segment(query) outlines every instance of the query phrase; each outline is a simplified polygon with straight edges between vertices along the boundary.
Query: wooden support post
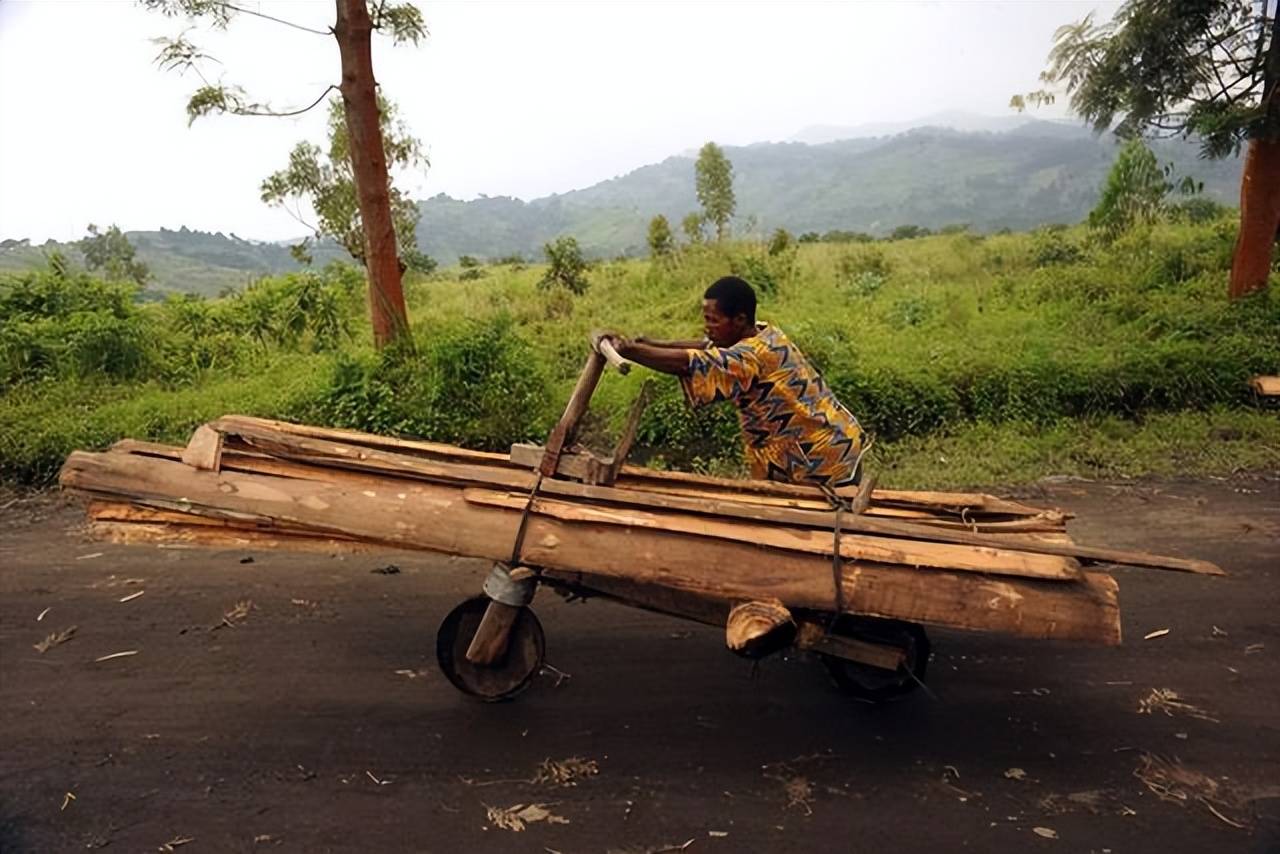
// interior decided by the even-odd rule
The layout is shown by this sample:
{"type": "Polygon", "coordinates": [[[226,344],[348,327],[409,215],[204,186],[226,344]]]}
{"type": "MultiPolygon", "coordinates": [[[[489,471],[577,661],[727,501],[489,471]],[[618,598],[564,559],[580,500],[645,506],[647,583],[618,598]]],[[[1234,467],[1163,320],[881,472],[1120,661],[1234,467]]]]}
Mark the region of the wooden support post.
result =
{"type": "Polygon", "coordinates": [[[510,633],[523,606],[513,606],[504,604],[495,600],[490,600],[476,632],[466,653],[466,659],[473,664],[484,666],[497,664],[507,652],[510,633]]]}
{"type": "Polygon", "coordinates": [[[549,477],[555,475],[561,452],[566,445],[571,445],[579,422],[587,410],[590,399],[602,375],[606,360],[602,354],[592,349],[573,391],[568,404],[561,418],[549,436],[539,469],[543,475],[549,477]]]}
{"type": "Polygon", "coordinates": [[[1262,396],[1280,396],[1280,376],[1273,376],[1259,375],[1251,378],[1251,386],[1256,393],[1262,396]]]}

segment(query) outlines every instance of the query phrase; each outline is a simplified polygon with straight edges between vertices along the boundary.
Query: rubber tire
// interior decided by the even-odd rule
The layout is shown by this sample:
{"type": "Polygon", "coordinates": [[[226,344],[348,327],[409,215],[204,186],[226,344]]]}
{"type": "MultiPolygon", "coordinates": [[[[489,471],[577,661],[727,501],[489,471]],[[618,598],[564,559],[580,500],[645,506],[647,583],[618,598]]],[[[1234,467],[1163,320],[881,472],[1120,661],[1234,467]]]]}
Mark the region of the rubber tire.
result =
{"type": "Polygon", "coordinates": [[[498,702],[511,699],[527,689],[545,661],[545,635],[539,620],[529,607],[524,607],[512,628],[507,653],[499,663],[493,666],[477,666],[466,660],[465,653],[490,601],[485,595],[463,600],[443,619],[437,632],[436,645],[437,662],[442,672],[452,685],[464,694],[484,702],[498,702]]]}

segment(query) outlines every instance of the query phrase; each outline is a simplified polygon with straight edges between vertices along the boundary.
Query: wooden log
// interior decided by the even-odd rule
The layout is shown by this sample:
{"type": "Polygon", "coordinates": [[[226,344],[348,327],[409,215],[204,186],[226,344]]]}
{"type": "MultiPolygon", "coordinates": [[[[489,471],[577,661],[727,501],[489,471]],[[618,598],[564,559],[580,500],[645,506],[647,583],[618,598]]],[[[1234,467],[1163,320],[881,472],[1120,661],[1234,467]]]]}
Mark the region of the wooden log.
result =
{"type": "Polygon", "coordinates": [[[789,646],[794,639],[796,631],[796,623],[790,612],[781,601],[772,598],[739,603],[732,608],[726,621],[725,634],[726,645],[731,651],[750,658],[759,658],[789,646]]]}
{"type": "Polygon", "coordinates": [[[215,471],[219,470],[223,447],[223,434],[211,428],[207,425],[201,425],[194,432],[188,444],[182,453],[182,460],[185,464],[201,470],[215,471]]]}
{"type": "MultiPolygon", "coordinates": [[[[75,453],[69,457],[61,475],[64,487],[92,495],[117,497],[146,505],[254,522],[279,520],[325,533],[336,533],[377,542],[499,561],[508,559],[521,513],[468,503],[456,487],[426,482],[398,484],[389,489],[353,490],[338,485],[232,472],[200,472],[178,463],[126,454],[75,453]]],[[[528,518],[523,558],[531,565],[626,579],[714,599],[735,600],[776,597],[790,608],[828,611],[833,607],[829,558],[667,531],[564,521],[536,514],[528,518]]],[[[1084,573],[1078,582],[1052,582],[939,571],[921,572],[868,562],[847,564],[843,574],[843,599],[849,612],[966,629],[1009,633],[1021,636],[1119,643],[1120,633],[1115,582],[1103,573],[1084,573]]]]}
{"type": "MultiPolygon", "coordinates": [[[[984,547],[870,537],[843,532],[840,543],[841,556],[850,559],[909,566],[1053,580],[1077,580],[1081,569],[1071,558],[984,547]]],[[[530,512],[572,522],[584,522],[685,533],[819,555],[831,555],[835,538],[825,531],[754,525],[687,514],[665,513],[578,504],[539,497],[534,502],[530,512]]],[[[528,502],[527,496],[471,487],[462,491],[466,500],[476,504],[522,511],[528,502]]]]}
{"type": "Polygon", "coordinates": [[[99,539],[125,545],[156,544],[173,548],[286,550],[332,554],[357,554],[388,550],[387,546],[369,541],[325,537],[321,535],[277,532],[254,529],[179,524],[174,522],[154,523],[114,521],[92,521],[88,527],[91,535],[99,539]]]}
{"type": "Polygon", "coordinates": [[[887,645],[867,642],[853,638],[830,634],[820,625],[811,621],[800,620],[795,644],[798,648],[862,663],[896,672],[905,661],[906,656],[903,650],[887,645]]]}

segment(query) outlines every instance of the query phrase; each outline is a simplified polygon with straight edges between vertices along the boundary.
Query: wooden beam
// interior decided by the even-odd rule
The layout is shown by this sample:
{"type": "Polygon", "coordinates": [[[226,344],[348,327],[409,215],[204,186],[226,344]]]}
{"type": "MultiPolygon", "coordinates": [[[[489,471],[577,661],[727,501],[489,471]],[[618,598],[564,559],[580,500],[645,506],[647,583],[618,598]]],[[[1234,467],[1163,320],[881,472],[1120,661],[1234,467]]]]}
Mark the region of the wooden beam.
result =
{"type": "MultiPolygon", "coordinates": [[[[841,557],[907,566],[1051,580],[1077,580],[1080,576],[1080,566],[1071,558],[973,546],[871,537],[843,532],[840,542],[841,557]]],[[[832,555],[834,537],[825,531],[745,524],[741,522],[668,512],[664,513],[579,504],[540,497],[533,502],[532,513],[572,522],[583,522],[684,533],[818,555],[832,555]]],[[[521,512],[528,502],[528,496],[468,487],[463,492],[466,501],[521,512]]]]}
{"type": "MultiPolygon", "coordinates": [[[[121,453],[93,454],[73,452],[60,476],[64,487],[90,495],[120,498],[144,505],[268,525],[280,521],[326,534],[335,533],[390,545],[506,561],[520,521],[520,512],[468,503],[458,488],[430,482],[409,482],[364,490],[339,485],[233,472],[201,472],[174,462],[121,453]]],[[[534,513],[527,521],[524,560],[549,569],[620,578],[713,599],[734,600],[776,597],[790,608],[828,611],[833,607],[830,558],[663,530],[565,521],[534,513]]],[[[847,564],[843,574],[843,599],[849,612],[973,630],[1011,633],[1019,636],[1119,643],[1120,631],[1115,582],[1103,573],[1086,573],[1076,582],[1057,582],[939,571],[922,572],[869,562],[847,564]]]]}
{"type": "Polygon", "coordinates": [[[552,477],[556,472],[561,452],[566,446],[571,445],[581,419],[586,412],[591,398],[600,379],[606,362],[605,356],[593,349],[589,354],[563,414],[549,436],[538,469],[544,477],[552,477]]]}

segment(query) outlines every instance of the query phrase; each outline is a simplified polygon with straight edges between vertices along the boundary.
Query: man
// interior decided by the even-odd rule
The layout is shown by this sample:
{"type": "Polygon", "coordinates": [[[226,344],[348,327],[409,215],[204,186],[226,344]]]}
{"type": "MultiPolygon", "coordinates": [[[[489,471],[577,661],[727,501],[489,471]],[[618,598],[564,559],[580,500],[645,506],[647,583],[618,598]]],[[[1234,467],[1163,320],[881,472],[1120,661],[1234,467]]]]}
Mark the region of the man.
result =
{"type": "Polygon", "coordinates": [[[703,310],[705,341],[657,342],[639,338],[631,340],[607,334],[620,356],[650,368],[678,376],[689,403],[694,407],[730,399],[737,405],[752,478],[812,484],[831,489],[859,482],[863,432],[855,417],[838,401],[817,371],[783,332],[770,324],[756,322],[756,293],[745,280],[730,275],[714,282],[704,293],[703,310]]]}

